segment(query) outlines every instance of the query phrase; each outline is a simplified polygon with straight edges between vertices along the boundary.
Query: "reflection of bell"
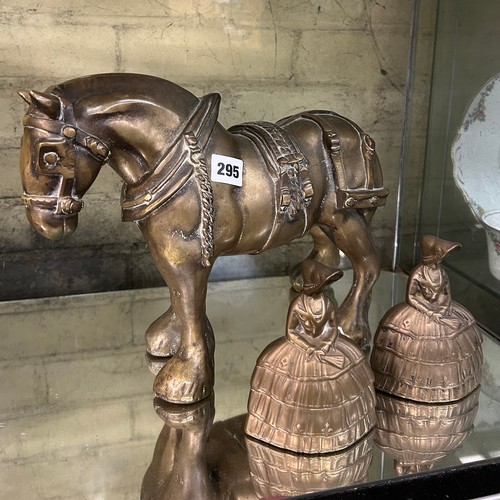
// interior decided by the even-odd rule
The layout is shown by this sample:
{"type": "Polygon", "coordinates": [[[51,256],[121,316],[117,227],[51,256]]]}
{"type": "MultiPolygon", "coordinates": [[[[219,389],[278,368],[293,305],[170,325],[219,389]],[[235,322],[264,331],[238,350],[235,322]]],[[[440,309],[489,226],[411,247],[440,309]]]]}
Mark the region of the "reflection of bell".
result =
{"type": "MultiPolygon", "coordinates": [[[[250,477],[247,451],[245,442],[244,427],[246,413],[221,421],[215,422],[209,435],[207,443],[207,460],[210,477],[217,483],[217,498],[229,500],[257,500],[250,477]]],[[[194,497],[197,499],[204,500],[200,497],[194,497]]]]}
{"type": "Polygon", "coordinates": [[[354,484],[366,480],[372,459],[373,432],[344,451],[331,454],[313,455],[298,454],[279,449],[251,438],[246,439],[249,460],[250,474],[256,493],[259,498],[295,496],[354,484]]]}
{"type": "Polygon", "coordinates": [[[267,346],[258,359],[251,379],[251,390],[248,405],[249,413],[245,431],[248,435],[281,448],[299,453],[328,453],[347,448],[368,433],[375,424],[373,374],[363,354],[354,342],[338,333],[333,305],[323,291],[326,285],[342,276],[342,272],[309,260],[302,263],[303,292],[293,300],[288,311],[286,335],[267,346]]]}
{"type": "Polygon", "coordinates": [[[427,404],[400,399],[386,394],[377,393],[377,424],[375,432],[375,441],[380,448],[394,458],[396,475],[400,475],[431,469],[438,460],[453,452],[459,448],[472,431],[479,404],[479,388],[467,397],[457,402],[451,403],[427,404]]]}

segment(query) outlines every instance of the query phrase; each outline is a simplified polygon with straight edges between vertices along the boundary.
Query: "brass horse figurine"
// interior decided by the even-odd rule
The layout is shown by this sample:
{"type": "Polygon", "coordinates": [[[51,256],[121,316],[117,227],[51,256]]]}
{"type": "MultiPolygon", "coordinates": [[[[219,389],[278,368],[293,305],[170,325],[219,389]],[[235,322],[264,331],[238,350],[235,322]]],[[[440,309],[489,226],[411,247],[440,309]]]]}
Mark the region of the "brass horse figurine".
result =
{"type": "Polygon", "coordinates": [[[147,351],[155,356],[172,357],[155,379],[154,390],[158,396],[170,402],[191,403],[210,396],[214,381],[214,338],[205,307],[208,280],[213,262],[219,255],[253,254],[285,243],[311,232],[315,246],[310,257],[333,266],[339,247],[350,259],[354,272],[353,286],[337,314],[339,329],[361,344],[369,338],[367,317],[372,287],[379,274],[379,265],[368,225],[377,206],[383,205],[388,192],[384,187],[373,140],[351,121],[328,111],[313,111],[286,118],[276,125],[257,121],[227,130],[217,122],[220,96],[216,93],[200,98],[166,80],[137,74],[102,74],[75,79],[42,91],[19,91],[30,106],[25,117],[20,159],[25,205],[30,223],[43,236],[54,239],[75,231],[83,196],[94,181],[104,163],[108,163],[124,181],[122,200],[123,221],[136,221],[170,290],[171,306],[146,332],[147,351]]]}

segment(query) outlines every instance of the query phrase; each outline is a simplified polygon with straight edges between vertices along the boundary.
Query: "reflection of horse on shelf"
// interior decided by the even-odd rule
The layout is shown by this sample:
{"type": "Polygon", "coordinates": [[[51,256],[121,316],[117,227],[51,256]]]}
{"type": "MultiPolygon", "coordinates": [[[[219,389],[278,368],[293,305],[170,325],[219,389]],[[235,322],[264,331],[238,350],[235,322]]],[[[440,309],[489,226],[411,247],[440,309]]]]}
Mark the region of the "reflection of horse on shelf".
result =
{"type": "Polygon", "coordinates": [[[171,404],[155,399],[155,410],[165,423],[156,442],[151,462],[144,476],[141,489],[141,500],[180,499],[240,499],[251,500],[263,498],[282,498],[323,491],[366,481],[372,460],[373,432],[343,451],[323,454],[301,454],[285,451],[245,436],[244,426],[247,415],[243,414],[213,423],[215,412],[213,396],[194,404],[186,405],[171,404]]]}
{"type": "Polygon", "coordinates": [[[152,324],[147,333],[147,351],[158,356],[173,356],[155,379],[155,392],[170,402],[194,402],[209,395],[213,385],[213,333],[205,311],[207,283],[213,261],[219,256],[260,252],[286,243],[310,232],[316,245],[311,257],[332,266],[339,247],[352,262],[354,273],[353,287],[338,312],[338,322],[344,333],[362,343],[369,337],[367,318],[371,289],[378,276],[379,267],[368,225],[377,206],[383,205],[388,191],[382,187],[382,177],[373,141],[352,122],[330,111],[307,112],[287,118],[275,125],[257,122],[225,130],[217,121],[219,97],[216,93],[200,99],[171,82],[143,75],[109,74],[75,79],[42,92],[28,91],[19,92],[30,105],[24,120],[25,127],[21,152],[21,169],[24,191],[23,198],[31,224],[44,236],[55,239],[76,229],[82,199],[104,163],[108,163],[125,182],[122,200],[123,219],[138,223],[156,264],[168,284],[172,307],[152,324]]]}

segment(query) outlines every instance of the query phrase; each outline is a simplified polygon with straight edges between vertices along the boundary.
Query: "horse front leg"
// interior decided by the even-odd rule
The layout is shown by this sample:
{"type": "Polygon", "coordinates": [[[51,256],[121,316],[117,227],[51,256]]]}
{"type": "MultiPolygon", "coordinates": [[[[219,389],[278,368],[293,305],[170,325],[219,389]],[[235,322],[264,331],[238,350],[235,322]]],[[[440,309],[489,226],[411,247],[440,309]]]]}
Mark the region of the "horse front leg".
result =
{"type": "Polygon", "coordinates": [[[353,270],[353,283],[346,298],[337,311],[338,325],[342,332],[362,347],[368,343],[371,337],[368,321],[368,314],[371,298],[371,291],[380,273],[380,266],[367,220],[371,218],[372,212],[366,218],[355,210],[351,209],[333,214],[333,224],[329,225],[333,230],[332,236],[336,244],[347,256],[351,262],[353,270]]]}
{"type": "Polygon", "coordinates": [[[197,263],[192,263],[184,266],[170,266],[166,264],[162,266],[165,278],[170,289],[172,314],[177,318],[180,329],[180,336],[178,346],[173,356],[165,365],[157,375],[154,384],[154,391],[157,396],[166,401],[174,403],[193,403],[208,397],[212,392],[214,381],[214,340],[213,331],[206,315],[206,309],[205,305],[208,281],[210,270],[197,263]]]}

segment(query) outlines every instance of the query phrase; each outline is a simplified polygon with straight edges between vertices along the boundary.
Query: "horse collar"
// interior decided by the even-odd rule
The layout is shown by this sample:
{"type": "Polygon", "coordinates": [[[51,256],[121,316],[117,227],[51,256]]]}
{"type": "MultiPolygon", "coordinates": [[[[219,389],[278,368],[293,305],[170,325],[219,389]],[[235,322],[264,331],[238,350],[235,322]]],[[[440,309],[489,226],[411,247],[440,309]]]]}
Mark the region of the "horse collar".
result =
{"type": "Polygon", "coordinates": [[[137,221],[146,218],[156,209],[171,198],[192,176],[194,169],[194,164],[191,158],[193,139],[197,143],[197,147],[202,152],[208,141],[217,120],[220,101],[220,94],[211,94],[202,97],[171,145],[149,175],[138,185],[125,187],[122,193],[122,221],[137,221]]]}

